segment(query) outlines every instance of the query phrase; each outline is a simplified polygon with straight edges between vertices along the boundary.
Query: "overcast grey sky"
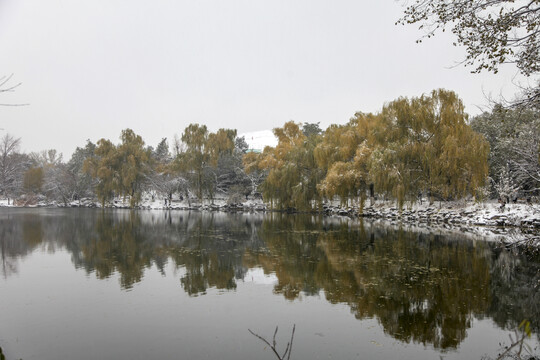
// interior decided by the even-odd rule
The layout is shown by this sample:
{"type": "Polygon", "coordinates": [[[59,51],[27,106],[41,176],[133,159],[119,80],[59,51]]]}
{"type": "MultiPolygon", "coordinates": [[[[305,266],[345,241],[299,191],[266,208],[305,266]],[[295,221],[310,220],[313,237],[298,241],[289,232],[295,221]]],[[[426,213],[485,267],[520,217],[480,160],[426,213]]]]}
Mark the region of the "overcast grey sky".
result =
{"type": "Polygon", "coordinates": [[[401,96],[417,96],[437,88],[455,90],[463,100],[470,115],[479,113],[477,106],[486,106],[485,94],[512,96],[515,90],[511,83],[515,71],[511,68],[503,69],[499,75],[470,73],[470,68],[451,67],[464,58],[464,50],[451,46],[452,38],[447,32],[418,45],[414,42],[422,34],[413,26],[406,27],[393,25],[402,13],[402,3],[391,0],[152,0],[0,0],[0,75],[14,74],[12,83],[23,82],[16,92],[0,95],[0,103],[31,103],[24,107],[0,107],[0,129],[22,138],[22,150],[33,151],[55,148],[68,160],[76,146],[84,146],[86,139],[108,138],[117,144],[121,129],[131,128],[154,147],[162,137],[171,138],[193,122],[206,124],[213,132],[221,127],[236,128],[241,133],[277,127],[290,120],[301,122],[320,122],[323,128],[332,123],[345,123],[356,111],[376,112],[387,102],[401,96]]]}

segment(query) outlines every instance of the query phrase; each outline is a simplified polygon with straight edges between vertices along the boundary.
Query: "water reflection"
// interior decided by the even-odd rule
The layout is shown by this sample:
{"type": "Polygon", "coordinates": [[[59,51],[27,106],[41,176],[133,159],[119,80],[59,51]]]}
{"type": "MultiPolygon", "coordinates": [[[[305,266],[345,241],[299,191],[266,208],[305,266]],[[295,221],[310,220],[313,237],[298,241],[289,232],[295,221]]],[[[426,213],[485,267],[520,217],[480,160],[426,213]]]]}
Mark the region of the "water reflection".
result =
{"type": "Polygon", "coordinates": [[[87,209],[54,209],[34,211],[16,209],[0,213],[0,246],[3,278],[17,273],[17,262],[37,249],[52,252],[59,248],[68,250],[75,266],[101,279],[120,274],[120,288],[128,290],[143,279],[145,270],[155,265],[165,276],[165,265],[170,261],[180,270],[179,285],[191,296],[204,295],[209,288],[233,291],[249,269],[257,267],[278,277],[273,292],[292,301],[304,296],[319,295],[322,291],[329,302],[347,304],[357,319],[377,318],[387,334],[401,341],[429,344],[441,349],[455,348],[464,340],[474,318],[490,317],[502,328],[513,328],[524,319],[529,319],[538,334],[540,296],[538,286],[540,280],[538,259],[528,259],[499,248],[494,244],[424,231],[416,232],[380,225],[357,223],[348,220],[276,214],[252,215],[213,213],[102,211],[87,209]]]}

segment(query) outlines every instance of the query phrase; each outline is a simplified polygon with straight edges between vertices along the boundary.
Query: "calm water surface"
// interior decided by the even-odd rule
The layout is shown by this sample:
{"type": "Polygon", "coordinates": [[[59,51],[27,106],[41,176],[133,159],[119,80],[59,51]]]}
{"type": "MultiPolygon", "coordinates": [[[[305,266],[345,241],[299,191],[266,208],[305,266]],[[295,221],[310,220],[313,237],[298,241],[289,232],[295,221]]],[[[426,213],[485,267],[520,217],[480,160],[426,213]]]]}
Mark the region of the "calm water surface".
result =
{"type": "Polygon", "coordinates": [[[534,330],[531,345],[537,346],[540,320],[540,264],[538,260],[516,255],[487,242],[431,231],[413,232],[386,225],[363,223],[346,219],[270,214],[239,214],[149,211],[143,212],[84,209],[0,209],[0,343],[8,360],[15,359],[275,359],[269,348],[249,333],[248,328],[270,339],[278,324],[278,347],[284,349],[294,323],[296,327],[292,359],[479,359],[485,354],[495,356],[501,342],[507,342],[509,333],[524,319],[530,319],[534,330]]]}

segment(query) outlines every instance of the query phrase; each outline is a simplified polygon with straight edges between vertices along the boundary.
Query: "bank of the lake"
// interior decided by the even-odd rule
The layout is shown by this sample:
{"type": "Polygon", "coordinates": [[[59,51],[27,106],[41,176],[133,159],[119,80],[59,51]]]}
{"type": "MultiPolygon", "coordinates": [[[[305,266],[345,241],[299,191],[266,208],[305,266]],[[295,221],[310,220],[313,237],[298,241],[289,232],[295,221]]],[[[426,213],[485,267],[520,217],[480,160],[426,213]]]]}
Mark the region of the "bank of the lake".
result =
{"type": "MultiPolygon", "coordinates": [[[[473,235],[483,236],[489,239],[508,243],[518,243],[530,246],[540,247],[540,204],[518,203],[509,203],[502,206],[497,201],[476,202],[472,201],[442,202],[429,203],[425,201],[412,204],[406,204],[401,211],[393,201],[378,201],[372,202],[368,200],[362,209],[357,205],[343,206],[337,201],[325,203],[322,211],[318,212],[328,216],[344,216],[354,218],[366,218],[374,220],[381,220],[415,227],[445,229],[451,231],[459,231],[473,235]]],[[[225,197],[218,197],[212,201],[208,200],[201,202],[195,199],[177,199],[169,200],[148,196],[137,206],[132,208],[127,201],[119,198],[106,204],[105,208],[117,209],[195,211],[241,212],[249,213],[258,212],[278,212],[297,213],[293,208],[285,211],[271,208],[270,204],[264,202],[260,199],[252,199],[232,204],[227,201],[225,197]]],[[[102,208],[102,204],[90,198],[65,204],[53,202],[41,201],[25,207],[43,207],[102,208]]],[[[7,204],[7,200],[0,200],[0,207],[24,207],[20,205],[7,204]]]]}

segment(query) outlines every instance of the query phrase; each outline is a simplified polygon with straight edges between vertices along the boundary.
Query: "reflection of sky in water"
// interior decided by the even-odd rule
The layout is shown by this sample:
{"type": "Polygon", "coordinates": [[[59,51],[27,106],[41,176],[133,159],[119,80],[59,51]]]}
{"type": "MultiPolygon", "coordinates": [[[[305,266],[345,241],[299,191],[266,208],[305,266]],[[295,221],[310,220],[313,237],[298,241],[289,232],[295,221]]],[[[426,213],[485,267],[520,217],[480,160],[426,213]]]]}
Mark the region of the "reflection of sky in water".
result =
{"type": "Polygon", "coordinates": [[[247,271],[243,279],[247,283],[251,282],[256,284],[265,285],[273,285],[277,283],[278,279],[275,274],[265,274],[263,268],[252,268],[247,271]]]}
{"type": "Polygon", "coordinates": [[[293,323],[297,324],[296,358],[386,358],[434,359],[442,352],[445,358],[480,358],[484,353],[495,354],[500,341],[507,341],[509,329],[499,327],[521,321],[539,294],[527,284],[538,277],[536,264],[482,242],[473,243],[460,238],[449,238],[440,233],[412,233],[389,227],[305,216],[258,215],[172,212],[75,211],[46,209],[13,211],[8,216],[0,211],[0,249],[4,268],[0,280],[0,343],[10,358],[68,359],[141,357],[167,359],[219,358],[224,359],[261,358],[265,348],[247,333],[248,328],[270,338],[276,325],[280,326],[280,338],[285,340],[293,323]]]}

